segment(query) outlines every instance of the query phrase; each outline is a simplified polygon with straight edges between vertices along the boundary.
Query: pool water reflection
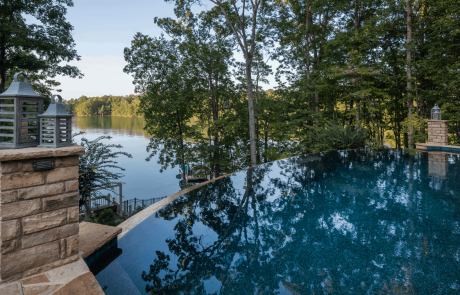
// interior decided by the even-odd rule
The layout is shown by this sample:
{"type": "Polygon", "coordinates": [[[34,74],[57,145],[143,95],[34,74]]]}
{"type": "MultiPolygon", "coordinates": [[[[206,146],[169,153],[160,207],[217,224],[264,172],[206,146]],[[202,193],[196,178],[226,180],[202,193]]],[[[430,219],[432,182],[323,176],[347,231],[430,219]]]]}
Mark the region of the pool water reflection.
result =
{"type": "Polygon", "coordinates": [[[193,191],[172,202],[128,232],[118,243],[123,253],[96,277],[108,294],[314,294],[323,293],[354,294],[404,293],[415,294],[452,294],[460,292],[460,156],[392,149],[382,150],[332,152],[280,160],[223,178],[193,191]]]}

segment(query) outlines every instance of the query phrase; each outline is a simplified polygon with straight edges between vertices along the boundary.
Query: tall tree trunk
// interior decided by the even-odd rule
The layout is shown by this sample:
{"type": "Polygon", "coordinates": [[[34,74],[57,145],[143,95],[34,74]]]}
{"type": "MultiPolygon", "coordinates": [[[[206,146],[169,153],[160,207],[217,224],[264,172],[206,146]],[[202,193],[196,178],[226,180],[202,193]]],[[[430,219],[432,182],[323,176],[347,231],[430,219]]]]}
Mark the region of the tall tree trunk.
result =
{"type": "Polygon", "coordinates": [[[413,127],[411,126],[412,120],[411,118],[413,110],[412,86],[411,80],[412,78],[411,65],[411,58],[412,60],[410,45],[412,41],[412,30],[411,9],[410,0],[406,0],[407,2],[407,9],[406,13],[407,21],[407,42],[406,47],[407,69],[407,85],[408,107],[409,124],[408,137],[408,147],[411,148],[413,147],[413,127]]]}
{"type": "Polygon", "coordinates": [[[181,153],[182,171],[182,175],[183,183],[184,187],[186,187],[187,181],[186,174],[184,149],[183,138],[181,122],[180,121],[179,116],[177,116],[178,125],[179,129],[180,142],[181,146],[181,153]]]}
{"type": "Polygon", "coordinates": [[[249,122],[250,147],[251,161],[251,167],[257,166],[257,155],[256,147],[255,124],[254,108],[253,95],[253,90],[251,70],[252,65],[251,63],[252,59],[251,55],[246,58],[246,78],[247,84],[248,100],[249,122]]]}
{"type": "Polygon", "coordinates": [[[229,26],[233,32],[245,58],[246,66],[246,77],[248,97],[249,127],[250,143],[251,167],[255,167],[257,163],[256,139],[255,134],[254,102],[253,101],[253,89],[251,72],[253,55],[255,50],[256,40],[257,19],[259,10],[261,4],[261,0],[251,1],[252,7],[252,14],[251,37],[247,39],[246,30],[246,20],[244,16],[244,4],[243,7],[243,12],[241,16],[234,0],[232,3],[236,13],[234,15],[238,21],[239,28],[235,27],[221,1],[222,0],[212,0],[210,1],[219,7],[229,26]]]}
{"type": "MultiPolygon", "coordinates": [[[[308,110],[310,113],[311,109],[311,104],[310,83],[310,35],[309,31],[310,15],[310,4],[308,0],[307,3],[306,24],[306,36],[305,34],[306,42],[306,58],[307,78],[307,83],[308,103],[308,110]]],[[[312,125],[312,121],[310,120],[309,119],[309,123],[310,127],[312,125]]]]}
{"type": "Polygon", "coordinates": [[[259,162],[260,162],[261,157],[260,157],[259,138],[259,118],[258,120],[259,112],[258,97],[259,91],[258,93],[259,74],[259,69],[257,66],[256,86],[255,84],[256,89],[255,94],[255,105],[256,103],[255,110],[255,123],[256,143],[256,161],[259,162]]]}
{"type": "Polygon", "coordinates": [[[267,163],[268,161],[267,157],[268,143],[268,132],[264,132],[264,151],[265,149],[264,163],[267,163]]]}
{"type": "MultiPolygon", "coordinates": [[[[422,91],[423,91],[423,74],[419,77],[418,81],[418,85],[417,89],[420,89],[420,92],[417,93],[418,100],[419,118],[422,120],[426,119],[425,118],[425,104],[422,91]]],[[[425,56],[424,47],[423,49],[424,43],[424,36],[425,32],[424,31],[425,11],[422,11],[421,19],[420,32],[419,31],[420,39],[420,59],[423,60],[425,56]]],[[[420,134],[424,134],[426,129],[422,126],[419,131],[420,134]]],[[[422,139],[420,139],[420,143],[422,143],[425,141],[422,139]]],[[[423,6],[422,10],[425,10],[425,6],[423,6]]]]}
{"type": "MultiPolygon", "coordinates": [[[[354,0],[354,7],[355,5],[354,14],[354,20],[355,40],[355,51],[359,53],[359,43],[357,39],[358,39],[359,21],[359,11],[358,4],[359,6],[358,0],[354,0]]],[[[356,111],[357,109],[356,118],[356,128],[359,129],[360,127],[360,102],[359,98],[357,98],[356,105],[356,111]]],[[[357,83],[357,81],[354,82],[357,83]]]]}
{"type": "MultiPolygon", "coordinates": [[[[319,111],[319,96],[315,87],[315,112],[318,113],[319,111]]],[[[316,71],[318,70],[319,62],[317,51],[317,49],[315,49],[314,52],[314,59],[316,62],[316,71]]],[[[318,124],[318,119],[315,119],[316,123],[318,124]]]]}
{"type": "Polygon", "coordinates": [[[359,129],[360,127],[360,106],[359,99],[356,104],[356,111],[357,109],[356,118],[356,128],[359,129]]]}
{"type": "MultiPolygon", "coordinates": [[[[351,113],[354,107],[354,103],[353,98],[350,102],[350,111],[351,113]]],[[[353,120],[353,116],[354,115],[350,114],[349,121],[350,126],[352,126],[353,120]]]]}
{"type": "Polygon", "coordinates": [[[220,174],[219,155],[220,157],[219,149],[220,151],[219,142],[219,135],[216,123],[219,117],[219,108],[218,99],[214,94],[214,85],[212,81],[212,77],[210,73],[209,78],[209,88],[211,91],[211,105],[213,114],[213,122],[212,126],[215,128],[214,133],[214,138],[213,142],[214,146],[213,159],[214,164],[212,169],[214,173],[214,178],[217,178],[220,174]]]}

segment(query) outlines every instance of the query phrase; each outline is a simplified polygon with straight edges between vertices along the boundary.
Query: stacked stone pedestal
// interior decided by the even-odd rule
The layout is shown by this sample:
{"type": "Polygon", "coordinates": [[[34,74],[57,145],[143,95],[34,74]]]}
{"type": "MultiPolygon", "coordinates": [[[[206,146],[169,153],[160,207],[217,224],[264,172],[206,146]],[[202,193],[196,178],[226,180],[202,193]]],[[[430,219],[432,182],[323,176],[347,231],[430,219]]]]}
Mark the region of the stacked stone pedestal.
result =
{"type": "Polygon", "coordinates": [[[428,120],[428,143],[432,144],[447,145],[448,143],[448,120],[428,120]]]}
{"type": "Polygon", "coordinates": [[[55,149],[47,148],[30,148],[15,150],[0,150],[0,177],[1,181],[0,192],[1,247],[0,262],[0,274],[2,283],[13,281],[52,269],[74,261],[78,260],[79,207],[78,180],[78,154],[84,153],[84,148],[76,146],[55,149]],[[54,168],[50,170],[36,171],[34,167],[34,160],[54,159],[54,168]]]}

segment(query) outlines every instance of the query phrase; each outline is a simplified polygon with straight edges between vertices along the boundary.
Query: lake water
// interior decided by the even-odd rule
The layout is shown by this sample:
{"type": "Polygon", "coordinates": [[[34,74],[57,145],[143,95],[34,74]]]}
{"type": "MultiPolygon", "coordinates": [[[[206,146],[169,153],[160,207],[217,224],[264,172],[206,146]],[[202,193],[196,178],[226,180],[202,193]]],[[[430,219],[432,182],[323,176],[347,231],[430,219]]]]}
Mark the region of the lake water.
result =
{"type": "Polygon", "coordinates": [[[112,139],[102,141],[106,143],[120,144],[124,147],[122,150],[131,154],[133,158],[129,158],[122,156],[117,159],[119,166],[127,170],[121,173],[125,175],[120,181],[126,183],[123,187],[123,194],[124,200],[134,199],[134,198],[147,200],[148,199],[165,197],[180,191],[179,182],[175,177],[178,173],[177,167],[160,173],[160,166],[157,162],[159,157],[152,158],[149,162],[145,161],[148,154],[145,149],[149,142],[149,135],[143,130],[144,122],[143,118],[107,117],[83,117],[75,116],[72,121],[73,123],[73,132],[77,132],[82,131],[86,133],[82,136],[78,136],[75,141],[79,144],[82,137],[92,140],[103,135],[111,135],[112,139]]]}

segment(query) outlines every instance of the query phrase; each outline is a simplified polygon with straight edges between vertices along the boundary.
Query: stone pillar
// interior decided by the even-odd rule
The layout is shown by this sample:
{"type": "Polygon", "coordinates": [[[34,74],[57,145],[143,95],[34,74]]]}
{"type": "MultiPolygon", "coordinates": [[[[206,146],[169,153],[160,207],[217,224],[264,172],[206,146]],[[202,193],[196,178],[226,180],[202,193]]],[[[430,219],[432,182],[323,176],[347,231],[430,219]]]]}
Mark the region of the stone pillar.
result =
{"type": "Polygon", "coordinates": [[[447,175],[448,169],[448,155],[447,153],[439,152],[429,152],[428,155],[428,171],[429,175],[434,176],[439,178],[443,178],[447,175]]]}
{"type": "Polygon", "coordinates": [[[428,144],[448,145],[448,120],[428,120],[428,144]]]}
{"type": "Polygon", "coordinates": [[[0,220],[1,224],[0,239],[1,252],[0,257],[0,278],[2,283],[13,281],[58,267],[74,261],[78,260],[79,226],[78,162],[78,155],[85,152],[83,147],[76,145],[62,148],[33,148],[0,150],[0,220]],[[54,163],[54,168],[47,170],[39,170],[33,165],[45,159],[52,159],[54,163]]]}

